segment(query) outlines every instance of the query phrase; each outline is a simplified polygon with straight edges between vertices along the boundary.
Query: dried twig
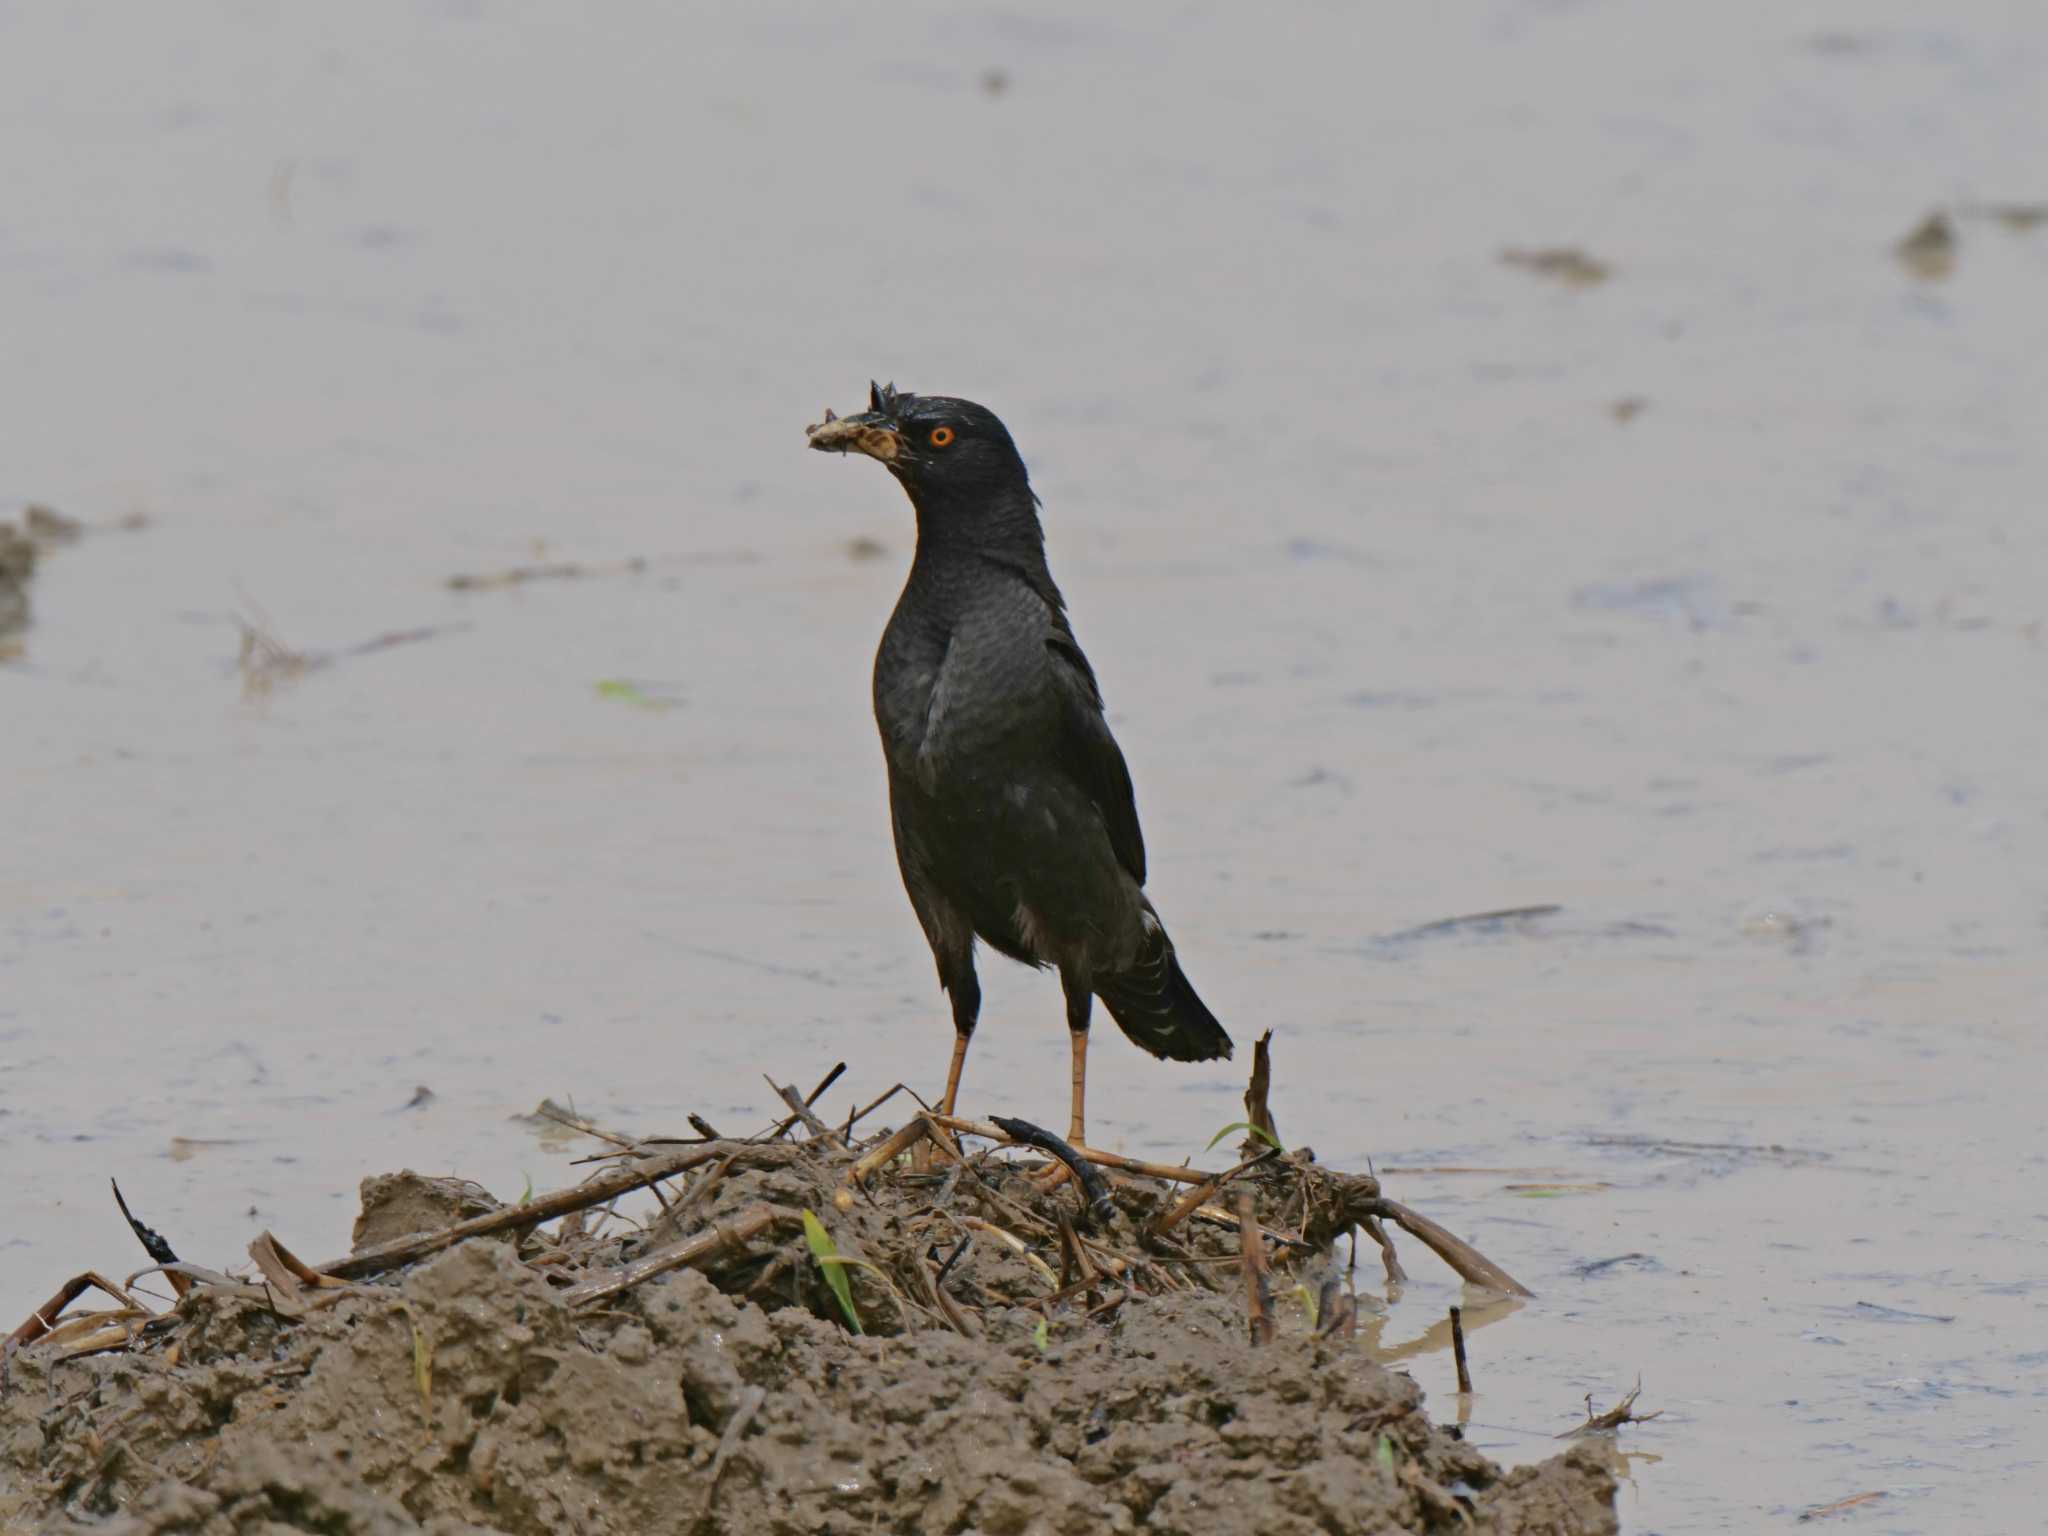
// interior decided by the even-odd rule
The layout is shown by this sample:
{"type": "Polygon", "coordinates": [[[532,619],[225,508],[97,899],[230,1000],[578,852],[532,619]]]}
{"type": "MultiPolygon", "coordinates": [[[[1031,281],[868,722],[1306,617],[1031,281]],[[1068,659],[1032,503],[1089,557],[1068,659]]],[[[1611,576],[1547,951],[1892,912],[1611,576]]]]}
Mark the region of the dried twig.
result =
{"type": "Polygon", "coordinates": [[[616,574],[639,574],[647,569],[648,563],[644,557],[634,557],[624,560],[605,563],[559,562],[513,567],[486,573],[462,573],[448,577],[445,584],[451,591],[476,591],[508,588],[537,581],[577,579],[616,574]]]}
{"type": "Polygon", "coordinates": [[[1584,1423],[1562,1433],[1554,1438],[1572,1438],[1586,1433],[1609,1431],[1628,1423],[1644,1423],[1661,1416],[1662,1410],[1640,1415],[1633,1413],[1633,1406],[1643,1387],[1639,1376],[1633,1387],[1613,1408],[1597,1415],[1592,1412],[1592,1394],[1586,1394],[1587,1419],[1584,1423]]]}
{"type": "Polygon", "coordinates": [[[1456,1305],[1448,1308],[1458,1393],[1470,1396],[1473,1389],[1468,1367],[1461,1308],[1456,1305]]]}
{"type": "Polygon", "coordinates": [[[838,1132],[825,1124],[810,1107],[816,1096],[811,1099],[799,1099],[794,1086],[779,1085],[768,1077],[769,1086],[792,1111],[791,1117],[780,1124],[770,1139],[777,1139],[793,1124],[801,1122],[815,1140],[843,1149],[847,1144],[838,1132]]]}
{"type": "Polygon", "coordinates": [[[870,1176],[929,1135],[930,1127],[925,1116],[920,1115],[860,1156],[847,1173],[845,1183],[849,1185],[863,1184],[870,1176]]]}
{"type": "Polygon", "coordinates": [[[801,1229],[802,1217],[797,1211],[759,1203],[742,1212],[728,1224],[716,1224],[707,1231],[570,1288],[562,1294],[565,1302],[572,1306],[612,1297],[638,1284],[680,1268],[696,1267],[738,1248],[770,1228],[801,1229]]]}
{"type": "Polygon", "coordinates": [[[1871,1490],[1842,1498],[1824,1505],[1812,1507],[1804,1511],[1797,1517],[1800,1522],[1808,1522],[1830,1517],[1888,1497],[1887,1490],[1871,1490]]]}
{"type": "Polygon", "coordinates": [[[5,1342],[10,1349],[34,1343],[52,1332],[65,1308],[89,1290],[97,1289],[118,1302],[125,1309],[147,1314],[147,1309],[141,1308],[124,1288],[91,1271],[85,1271],[68,1279],[48,1301],[31,1313],[29,1317],[10,1334],[5,1342]]]}
{"type": "Polygon", "coordinates": [[[1393,1241],[1377,1215],[1367,1214],[1358,1223],[1375,1241],[1381,1249],[1387,1284],[1391,1287],[1400,1287],[1408,1284],[1408,1277],[1399,1260],[1393,1241]]]}
{"type": "Polygon", "coordinates": [[[1240,1147],[1240,1157],[1250,1158],[1262,1144],[1278,1149],[1282,1144],[1269,1103],[1271,1080],[1270,1043],[1274,1032],[1268,1028],[1254,1043],[1253,1063],[1244,1099],[1250,1132],[1240,1147]]]}
{"type": "Polygon", "coordinates": [[[1202,1206],[1210,1202],[1225,1184],[1247,1172],[1281,1155],[1278,1147],[1266,1147],[1227,1171],[1194,1188],[1153,1222],[1149,1230],[1155,1239],[1164,1235],[1202,1206]]]}
{"type": "Polygon", "coordinates": [[[1393,1221],[1428,1246],[1464,1279],[1471,1283],[1510,1294],[1533,1298],[1534,1293],[1477,1250],[1437,1224],[1396,1201],[1380,1198],[1371,1203],[1369,1214],[1393,1221]]]}
{"type": "MultiPolygon", "coordinates": [[[[401,1237],[317,1266],[322,1273],[349,1280],[383,1272],[447,1249],[470,1238],[531,1227],[573,1211],[601,1204],[618,1195],[720,1159],[736,1150],[731,1144],[713,1143],[615,1166],[572,1188],[543,1195],[436,1231],[401,1237]]],[[[749,1154],[757,1158],[769,1153],[771,1148],[753,1147],[749,1154]]]]}
{"type": "Polygon", "coordinates": [[[1275,1335],[1275,1325],[1271,1307],[1267,1260],[1254,1208],[1254,1200],[1250,1191],[1240,1191],[1237,1197],[1237,1214],[1240,1242],[1240,1258],[1246,1293],[1250,1340],[1254,1347],[1271,1343],[1275,1335]]]}
{"type": "MultiPolygon", "coordinates": [[[[837,1063],[803,1100],[801,1108],[791,1105],[797,1112],[777,1124],[764,1139],[771,1140],[779,1139],[804,1117],[804,1111],[809,1110],[845,1071],[848,1063],[842,1061],[837,1063]]],[[[838,1137],[838,1144],[845,1147],[850,1130],[849,1120],[849,1132],[838,1137]]],[[[770,1080],[770,1085],[781,1097],[786,1091],[770,1080]]]]}

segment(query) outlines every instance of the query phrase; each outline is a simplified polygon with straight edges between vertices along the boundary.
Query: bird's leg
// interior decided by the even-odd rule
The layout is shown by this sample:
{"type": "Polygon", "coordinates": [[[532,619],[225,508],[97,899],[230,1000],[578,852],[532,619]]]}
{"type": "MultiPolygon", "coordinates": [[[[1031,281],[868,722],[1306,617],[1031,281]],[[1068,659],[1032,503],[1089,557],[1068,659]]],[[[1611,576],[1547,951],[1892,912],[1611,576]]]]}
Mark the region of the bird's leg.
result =
{"type": "Polygon", "coordinates": [[[1062,980],[1066,998],[1071,1050],[1071,1085],[1069,1143],[1077,1147],[1085,1144],[1085,1085],[1088,1032],[1092,1007],[1092,992],[1086,979],[1063,975],[1062,980]]]}
{"type": "MultiPolygon", "coordinates": [[[[956,961],[949,974],[942,969],[942,984],[949,995],[956,1033],[940,1113],[950,1116],[955,1113],[959,1086],[970,1041],[977,1022],[981,996],[970,952],[963,960],[956,961]]],[[[934,1155],[930,1139],[921,1139],[911,1153],[912,1172],[922,1175],[932,1173],[934,1155]]]]}
{"type": "Polygon", "coordinates": [[[940,1113],[950,1116],[956,1113],[957,1095],[970,1040],[977,1023],[981,996],[978,980],[970,959],[965,968],[945,983],[951,1002],[956,1035],[940,1113]]]}
{"type": "Polygon", "coordinates": [[[967,1032],[957,1032],[954,1044],[944,1093],[940,1106],[940,1114],[951,1117],[955,1114],[959,1084],[967,1053],[970,1036],[967,1032]]]}
{"type": "MultiPolygon", "coordinates": [[[[1085,1086],[1088,1039],[1087,1025],[1085,1021],[1076,1029],[1070,1025],[1071,1071],[1070,1125],[1067,1139],[1071,1146],[1085,1146],[1085,1086]]],[[[1086,998],[1084,994],[1083,1007],[1084,1016],[1086,1011],[1086,998]]]]}
{"type": "MultiPolygon", "coordinates": [[[[1088,1033],[1092,1004],[1092,994],[1085,980],[1063,976],[1071,1050],[1071,1092],[1068,1143],[1076,1148],[1085,1145],[1085,1085],[1088,1033]]],[[[1056,1188],[1069,1175],[1064,1164],[1056,1162],[1041,1176],[1040,1189],[1048,1191],[1056,1188]]]]}

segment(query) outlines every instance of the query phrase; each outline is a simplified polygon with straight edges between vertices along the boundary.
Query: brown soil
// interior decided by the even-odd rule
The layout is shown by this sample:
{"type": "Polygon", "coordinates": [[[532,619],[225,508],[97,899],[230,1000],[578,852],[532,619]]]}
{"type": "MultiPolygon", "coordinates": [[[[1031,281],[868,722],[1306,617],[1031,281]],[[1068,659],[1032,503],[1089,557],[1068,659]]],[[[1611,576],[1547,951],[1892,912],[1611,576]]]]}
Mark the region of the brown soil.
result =
{"type": "MultiPolygon", "coordinates": [[[[1507,1474],[1422,1414],[1419,1388],[1367,1360],[1344,1330],[1318,1335],[1279,1276],[1275,1342],[1249,1343],[1242,1278],[1226,1257],[1240,1240],[1214,1220],[1185,1222],[1173,1263],[1153,1260],[1141,1227],[1175,1192],[1137,1179],[1116,1187],[1117,1212],[1091,1239],[1093,1254],[1145,1254],[1125,1276],[1054,1298],[1059,1212],[1076,1208],[1071,1193],[1040,1194],[987,1156],[924,1177],[897,1161],[852,1199],[843,1182],[853,1155],[816,1143],[712,1144],[726,1167],[704,1166],[653,1230],[606,1238],[577,1215],[459,1244],[367,1283],[258,1287],[203,1282],[118,1352],[67,1355],[61,1332],[12,1351],[0,1415],[0,1527],[121,1533],[444,1532],[1098,1533],[1615,1532],[1614,1480],[1595,1446],[1507,1474]],[[865,1335],[852,1333],[803,1235],[782,1222],[689,1268],[578,1305],[569,1294],[674,1241],[677,1232],[715,1233],[759,1211],[819,1213],[848,1267],[865,1335]],[[969,1231],[980,1235],[936,1285],[937,1262],[969,1231]],[[1027,1259],[994,1226],[1029,1239],[1027,1259]]],[[[358,1259],[323,1266],[355,1272],[366,1246],[499,1210],[476,1186],[404,1175],[365,1181],[358,1259]]],[[[1298,1166],[1274,1161],[1243,1181],[1273,1223],[1310,1184],[1298,1166]]]]}

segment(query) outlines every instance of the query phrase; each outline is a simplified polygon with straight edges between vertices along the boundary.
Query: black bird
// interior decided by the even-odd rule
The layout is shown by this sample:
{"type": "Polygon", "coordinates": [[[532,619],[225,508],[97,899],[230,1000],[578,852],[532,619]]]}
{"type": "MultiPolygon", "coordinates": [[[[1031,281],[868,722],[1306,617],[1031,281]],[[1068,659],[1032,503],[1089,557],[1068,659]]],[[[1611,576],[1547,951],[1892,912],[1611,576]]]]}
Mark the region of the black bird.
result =
{"type": "Polygon", "coordinates": [[[1230,1057],[1233,1043],[1182,973],[1173,945],[1142,888],[1147,867],[1130,774],[1106,721],[1096,677],[1073,632],[1046,560],[1043,534],[1025,466],[1001,420],[978,403],[871,386],[868,411],[808,428],[811,448],[864,453],[883,463],[904,487],[916,512],[917,542],[909,577],[880,643],[873,674],[874,707],[884,749],[899,870],[951,1002],[956,1035],[942,1106],[951,1114],[981,1000],[973,953],[976,937],[1015,960],[1060,972],[1072,1047],[1071,1141],[1083,1144],[1087,1031],[1094,996],[1131,1040],[1156,1057],[1193,1061],[1230,1057]]]}

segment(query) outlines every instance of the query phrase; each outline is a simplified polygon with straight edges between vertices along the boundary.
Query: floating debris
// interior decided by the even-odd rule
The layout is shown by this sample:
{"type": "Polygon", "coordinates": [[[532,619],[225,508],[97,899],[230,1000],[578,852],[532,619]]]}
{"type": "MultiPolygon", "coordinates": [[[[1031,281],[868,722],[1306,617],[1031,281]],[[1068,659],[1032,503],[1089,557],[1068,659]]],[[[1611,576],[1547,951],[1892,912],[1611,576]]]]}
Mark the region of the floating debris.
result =
{"type": "Polygon", "coordinates": [[[559,562],[513,567],[494,572],[457,574],[447,578],[446,585],[450,590],[463,591],[499,590],[535,582],[584,579],[644,573],[649,567],[645,557],[633,557],[622,561],[594,563],[559,562]]]}
{"type": "Polygon", "coordinates": [[[1590,287],[1606,281],[1612,274],[1612,267],[1575,247],[1511,248],[1502,249],[1499,258],[1502,263],[1572,287],[1590,287]]]}
{"type": "Polygon", "coordinates": [[[35,541],[7,524],[0,524],[0,637],[26,626],[29,618],[27,587],[36,567],[38,551],[35,541]]]}
{"type": "Polygon", "coordinates": [[[1642,1389],[1642,1382],[1639,1376],[1634,1385],[1613,1408],[1595,1415],[1592,1406],[1592,1394],[1588,1393],[1585,1399],[1587,1417],[1585,1422],[1555,1437],[1560,1439],[1571,1438],[1591,1433],[1611,1432],[1625,1424],[1649,1422],[1661,1416],[1663,1410],[1637,1415],[1633,1409],[1642,1389]]]}
{"type": "Polygon", "coordinates": [[[197,1138],[174,1136],[170,1138],[167,1155],[173,1162],[185,1162],[204,1152],[249,1144],[242,1138],[197,1138]]]}
{"type": "Polygon", "coordinates": [[[1830,1161],[1831,1154],[1792,1148],[1779,1144],[1768,1145],[1695,1141],[1624,1134],[1591,1134],[1582,1138],[1585,1145],[1690,1157],[1744,1157],[1779,1160],[1794,1165],[1830,1161]]]}
{"type": "Polygon", "coordinates": [[[2029,203],[2001,203],[1972,205],[1958,210],[1959,216],[1995,222],[2011,232],[2023,234],[2030,233],[2048,222],[2048,202],[2029,203]]]}
{"type": "Polygon", "coordinates": [[[1623,1267],[1645,1271],[1659,1270],[1663,1267],[1649,1254],[1633,1252],[1605,1259],[1589,1261],[1573,1266],[1570,1272],[1576,1277],[1584,1279],[1623,1267]]]}
{"type": "Polygon", "coordinates": [[[466,624],[436,625],[383,633],[363,642],[339,650],[301,653],[285,643],[277,634],[267,617],[258,612],[255,617],[233,616],[241,635],[236,667],[242,679],[244,698],[261,698],[280,684],[294,682],[306,675],[329,667],[339,660],[368,655],[388,649],[410,645],[468,628],[466,624]]]}
{"type": "Polygon", "coordinates": [[[622,678],[609,678],[598,681],[594,687],[598,697],[652,711],[662,711],[678,707],[684,702],[680,685],[622,678]]]}
{"type": "Polygon", "coordinates": [[[1615,1187],[1609,1182],[1585,1182],[1581,1183],[1520,1183],[1503,1185],[1504,1191],[1524,1199],[1555,1198],[1568,1195],[1604,1192],[1615,1187]]]}
{"type": "Polygon", "coordinates": [[[1828,1504],[1807,1509],[1798,1516],[1798,1521],[1807,1522],[1838,1515],[1883,1499],[1889,1496],[1886,1490],[1874,1490],[1851,1495],[1828,1504]]]}
{"type": "Polygon", "coordinates": [[[85,530],[82,523],[43,504],[31,503],[24,510],[24,526],[30,538],[40,544],[46,545],[72,543],[81,538],[85,530]]]}
{"type": "Polygon", "coordinates": [[[1535,920],[1553,916],[1564,910],[1560,904],[1547,903],[1493,910],[1437,920],[1414,927],[1379,936],[1374,942],[1391,944],[1464,932],[1496,934],[1504,931],[1512,925],[1519,926],[1535,920]]]}
{"type": "Polygon", "coordinates": [[[1932,1314],[1902,1309],[1865,1301],[1857,1301],[1852,1312],[1836,1309],[1839,1315],[1859,1317],[1872,1320],[1890,1322],[1948,1324],[1956,1321],[1956,1315],[1932,1314]]]}
{"type": "Polygon", "coordinates": [[[1952,224],[1945,213],[1937,211],[1930,214],[1894,247],[1897,257],[1911,275],[1926,282],[1943,281],[1953,273],[1957,259],[1958,243],[1952,224]]]}

